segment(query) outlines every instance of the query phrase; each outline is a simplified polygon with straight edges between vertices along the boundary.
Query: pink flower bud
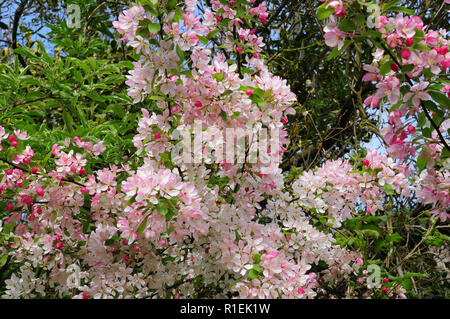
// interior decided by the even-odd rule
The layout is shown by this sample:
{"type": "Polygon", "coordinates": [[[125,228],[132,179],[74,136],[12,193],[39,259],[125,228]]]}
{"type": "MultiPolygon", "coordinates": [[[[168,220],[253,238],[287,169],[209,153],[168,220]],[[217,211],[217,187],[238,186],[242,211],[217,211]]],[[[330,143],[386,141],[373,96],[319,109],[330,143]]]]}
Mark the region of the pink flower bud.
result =
{"type": "Polygon", "coordinates": [[[23,163],[28,164],[30,161],[31,160],[27,157],[26,157],[24,158],[23,159],[23,163]]]}
{"type": "Polygon", "coordinates": [[[255,92],[254,91],[250,89],[247,89],[246,92],[246,94],[250,96],[251,95],[255,92]]]}
{"type": "Polygon", "coordinates": [[[8,169],[5,171],[6,175],[12,175],[13,174],[13,170],[12,169],[8,169]]]}
{"type": "Polygon", "coordinates": [[[86,171],[84,169],[80,169],[79,171],[79,175],[85,175],[86,171]]]}
{"type": "Polygon", "coordinates": [[[32,169],[32,173],[37,173],[38,172],[38,168],[37,167],[33,167],[32,169]]]}
{"type": "Polygon", "coordinates": [[[80,191],[83,195],[84,194],[88,193],[88,189],[87,188],[83,186],[84,187],[81,187],[80,191]]]}
{"type": "Polygon", "coordinates": [[[19,144],[15,141],[12,141],[11,144],[12,147],[17,147],[18,145],[19,144]]]}
{"type": "Polygon", "coordinates": [[[388,278],[384,278],[383,281],[383,283],[388,283],[389,281],[389,279],[388,278]]]}
{"type": "Polygon", "coordinates": [[[414,43],[414,38],[407,38],[405,42],[405,43],[407,47],[411,47],[414,43]]]}
{"type": "Polygon", "coordinates": [[[405,48],[405,49],[402,50],[401,54],[403,59],[408,60],[410,58],[411,54],[410,50],[409,50],[405,48]]]}
{"type": "Polygon", "coordinates": [[[198,108],[202,107],[203,105],[201,101],[197,100],[196,102],[195,100],[194,106],[198,108]]]}
{"type": "Polygon", "coordinates": [[[6,206],[6,210],[8,211],[12,211],[13,209],[13,205],[10,203],[9,202],[6,206]]]}
{"type": "Polygon", "coordinates": [[[161,133],[160,132],[156,132],[154,135],[155,140],[159,140],[161,137],[161,133]]]}
{"type": "Polygon", "coordinates": [[[283,124],[287,124],[288,123],[288,119],[286,118],[281,118],[281,120],[283,124]]]}
{"type": "Polygon", "coordinates": [[[442,55],[446,55],[448,51],[448,47],[447,46],[443,46],[439,49],[438,53],[442,55]]]}
{"type": "Polygon", "coordinates": [[[26,205],[31,205],[33,203],[33,199],[29,196],[27,195],[23,195],[22,194],[21,199],[26,205]]]}
{"type": "Polygon", "coordinates": [[[240,53],[242,52],[242,48],[239,46],[237,46],[236,49],[237,52],[240,53]]]}
{"type": "Polygon", "coordinates": [[[303,294],[305,292],[304,289],[300,288],[299,287],[298,292],[299,294],[303,294]]]}
{"type": "Polygon", "coordinates": [[[17,183],[16,181],[16,185],[18,188],[22,188],[24,185],[24,183],[22,181],[18,181],[17,183]]]}
{"type": "Polygon", "coordinates": [[[171,109],[171,111],[173,114],[177,114],[181,109],[182,108],[178,105],[174,105],[171,109]]]}
{"type": "Polygon", "coordinates": [[[365,166],[369,166],[370,165],[370,161],[368,159],[364,159],[363,164],[365,166]]]}
{"type": "Polygon", "coordinates": [[[43,196],[44,194],[44,192],[42,188],[41,187],[37,187],[39,188],[36,188],[36,194],[39,196],[43,196]]]}
{"type": "Polygon", "coordinates": [[[63,247],[63,243],[61,242],[57,242],[56,244],[56,248],[59,249],[61,249],[63,247]]]}
{"type": "Polygon", "coordinates": [[[11,144],[14,140],[15,142],[15,136],[12,134],[11,134],[8,139],[10,143],[11,141],[11,144]]]}
{"type": "Polygon", "coordinates": [[[31,221],[34,221],[35,219],[36,218],[34,214],[31,214],[28,219],[31,221]]]}
{"type": "Polygon", "coordinates": [[[407,128],[408,133],[411,134],[415,133],[416,131],[415,127],[411,125],[410,124],[407,128]]]}

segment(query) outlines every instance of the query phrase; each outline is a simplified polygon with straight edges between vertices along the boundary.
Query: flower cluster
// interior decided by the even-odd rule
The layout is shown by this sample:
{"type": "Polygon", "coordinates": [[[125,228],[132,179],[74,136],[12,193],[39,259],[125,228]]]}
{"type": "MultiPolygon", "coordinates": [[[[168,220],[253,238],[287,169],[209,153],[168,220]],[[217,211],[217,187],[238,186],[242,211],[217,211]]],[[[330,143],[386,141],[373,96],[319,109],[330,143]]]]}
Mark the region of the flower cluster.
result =
{"type": "MultiPolygon", "coordinates": [[[[179,142],[175,129],[195,130],[195,123],[201,123],[201,134],[228,129],[277,129],[281,130],[279,147],[266,150],[272,154],[283,154],[288,139],[286,131],[287,115],[292,114],[295,96],[285,81],[270,72],[260,54],[264,44],[255,31],[255,24],[267,22],[267,7],[252,0],[226,1],[212,0],[209,8],[198,10],[196,0],[187,0],[182,6],[159,8],[160,15],[155,18],[149,5],[134,4],[120,15],[114,26],[128,46],[136,49],[139,59],[127,76],[128,94],[136,102],[153,103],[153,113],[144,107],[133,142],[137,152],[119,165],[105,165],[94,168],[90,163],[91,157],[100,157],[105,148],[100,140],[95,145],[78,137],[53,146],[51,159],[43,168],[34,163],[36,153],[25,143],[27,134],[19,131],[10,134],[0,126],[0,158],[8,168],[1,172],[0,196],[7,201],[8,216],[1,222],[0,250],[11,258],[11,262],[20,266],[7,281],[4,297],[139,298],[171,297],[182,298],[193,296],[255,298],[310,298],[327,293],[326,288],[358,275],[364,263],[362,256],[337,244],[333,232],[358,209],[373,214],[382,207],[384,198],[393,193],[407,197],[415,190],[418,199],[424,202],[439,201],[438,215],[448,204],[448,174],[428,169],[413,185],[410,178],[413,172],[407,163],[394,161],[396,152],[391,157],[368,150],[362,165],[358,162],[354,171],[349,161],[340,160],[327,162],[314,171],[303,172],[294,182],[292,195],[285,188],[284,177],[277,163],[225,161],[216,164],[211,161],[187,162],[170,156],[179,142]],[[311,215],[326,217],[331,230],[327,232],[314,227],[311,215]],[[221,43],[220,50],[210,49],[215,41],[221,43]],[[69,269],[80,270],[73,274],[69,269]]],[[[384,98],[401,101],[395,74],[380,75],[375,62],[368,70],[367,80],[380,81],[384,98]]],[[[338,17],[345,15],[345,6],[352,1],[332,1],[328,3],[338,17]]],[[[208,147],[226,143],[221,139],[208,139],[198,151],[204,153],[208,147]]],[[[417,85],[411,99],[427,100],[422,87],[417,85]]],[[[403,126],[398,112],[389,119],[397,129],[403,126]]],[[[429,43],[443,44],[430,34],[429,43]]],[[[404,291],[399,287],[394,294],[401,295],[404,291]]]]}

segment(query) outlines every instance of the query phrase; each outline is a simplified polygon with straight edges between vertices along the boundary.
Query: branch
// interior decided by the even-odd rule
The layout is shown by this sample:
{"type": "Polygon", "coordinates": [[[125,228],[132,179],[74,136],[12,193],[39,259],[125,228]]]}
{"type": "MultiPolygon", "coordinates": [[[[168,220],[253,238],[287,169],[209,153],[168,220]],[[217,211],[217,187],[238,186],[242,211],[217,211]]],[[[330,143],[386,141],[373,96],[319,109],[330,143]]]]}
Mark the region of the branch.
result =
{"type": "MultiPolygon", "coordinates": [[[[449,152],[450,148],[445,140],[445,139],[440,131],[439,126],[434,122],[427,109],[423,103],[424,102],[420,101],[421,108],[422,108],[427,118],[437,133],[441,142],[449,152]]],[[[397,59],[392,53],[386,46],[383,42],[384,41],[380,41],[380,42],[384,49],[388,52],[389,56],[393,59],[394,62],[401,70],[402,66],[397,59]]],[[[408,76],[406,75],[405,77],[412,88],[414,84],[408,76]]]]}
{"type": "MultiPolygon", "coordinates": [[[[1,158],[0,157],[0,161],[1,161],[8,164],[13,167],[17,169],[19,169],[25,172],[30,173],[30,171],[15,164],[5,159],[1,158]]],[[[84,187],[85,185],[76,181],[69,179],[63,178],[59,180],[62,181],[71,183],[84,187]]],[[[44,174],[36,173],[32,173],[35,175],[42,175],[44,174]]]]}
{"type": "MultiPolygon", "coordinates": [[[[14,15],[13,25],[12,32],[12,48],[13,50],[17,48],[17,31],[19,26],[19,22],[22,15],[25,9],[25,7],[28,2],[28,0],[22,0],[20,4],[18,6],[16,11],[14,15]]],[[[17,54],[19,61],[23,67],[26,67],[27,65],[25,61],[21,55],[17,54]]]]}

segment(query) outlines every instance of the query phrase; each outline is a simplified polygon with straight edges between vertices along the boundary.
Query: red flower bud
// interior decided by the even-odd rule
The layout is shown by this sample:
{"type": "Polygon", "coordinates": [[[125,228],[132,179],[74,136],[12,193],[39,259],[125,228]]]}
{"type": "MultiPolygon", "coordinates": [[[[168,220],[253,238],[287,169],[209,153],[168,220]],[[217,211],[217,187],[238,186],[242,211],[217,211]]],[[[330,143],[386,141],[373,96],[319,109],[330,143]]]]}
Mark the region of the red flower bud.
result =
{"type": "Polygon", "coordinates": [[[410,58],[411,54],[410,50],[409,50],[405,48],[405,49],[402,50],[401,54],[403,59],[407,59],[406,60],[410,58]]]}
{"type": "Polygon", "coordinates": [[[400,68],[397,64],[393,63],[390,65],[391,70],[395,72],[401,71],[400,70],[400,68]]]}
{"type": "Polygon", "coordinates": [[[405,42],[406,46],[411,47],[414,43],[414,38],[407,38],[405,42]]]}
{"type": "Polygon", "coordinates": [[[36,188],[36,193],[38,196],[42,196],[44,195],[44,191],[41,187],[37,187],[39,188],[36,188]]]}
{"type": "Polygon", "coordinates": [[[370,161],[368,159],[364,159],[363,164],[365,166],[369,166],[370,165],[370,161]]]}
{"type": "Polygon", "coordinates": [[[448,51],[448,47],[447,46],[443,46],[439,49],[438,53],[442,55],[446,55],[448,51]]]}

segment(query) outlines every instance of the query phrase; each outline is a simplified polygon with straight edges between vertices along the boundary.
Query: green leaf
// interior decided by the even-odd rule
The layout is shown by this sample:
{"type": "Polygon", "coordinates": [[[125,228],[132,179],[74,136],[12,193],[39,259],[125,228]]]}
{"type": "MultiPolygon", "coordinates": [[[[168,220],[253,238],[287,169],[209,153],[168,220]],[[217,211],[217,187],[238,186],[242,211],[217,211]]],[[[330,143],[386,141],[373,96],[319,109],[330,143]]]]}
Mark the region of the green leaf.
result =
{"type": "Polygon", "coordinates": [[[136,231],[138,235],[142,234],[142,233],[145,229],[147,225],[149,215],[148,214],[140,224],[138,227],[137,231],[136,231]]]}
{"type": "Polygon", "coordinates": [[[424,112],[423,112],[419,114],[418,119],[418,127],[423,127],[426,123],[426,116],[424,112]]]}
{"type": "Polygon", "coordinates": [[[341,20],[338,26],[340,30],[344,31],[345,32],[350,32],[355,30],[356,29],[356,25],[350,20],[346,18],[345,18],[341,20]]]}
{"type": "Polygon", "coordinates": [[[430,51],[430,48],[426,45],[418,43],[416,44],[414,44],[413,48],[417,50],[424,51],[430,51]]]}
{"type": "Polygon", "coordinates": [[[223,75],[219,73],[216,73],[212,75],[216,80],[220,82],[221,81],[225,78],[224,77],[223,75]]]}
{"type": "Polygon", "coordinates": [[[390,72],[391,70],[391,69],[390,65],[394,63],[391,61],[389,61],[385,63],[380,67],[380,73],[384,75],[390,72]]]}
{"type": "Polygon", "coordinates": [[[226,112],[222,110],[219,115],[223,120],[225,122],[227,122],[227,116],[226,112]]]}
{"type": "Polygon", "coordinates": [[[431,95],[432,99],[436,102],[442,107],[448,109],[450,109],[450,99],[448,98],[443,94],[439,92],[433,91],[431,91],[427,92],[431,95]]]}
{"type": "Polygon", "coordinates": [[[431,138],[432,136],[432,129],[427,127],[423,128],[421,130],[423,136],[427,138],[431,138]]]}
{"type": "Polygon", "coordinates": [[[125,207],[125,208],[129,206],[136,201],[136,195],[134,196],[127,201],[124,207],[125,207]]]}
{"type": "Polygon", "coordinates": [[[202,44],[207,45],[208,43],[208,39],[205,37],[198,35],[197,36],[197,37],[202,44]]]}
{"type": "Polygon", "coordinates": [[[411,9],[410,9],[402,6],[400,7],[396,7],[390,8],[390,11],[398,12],[402,12],[407,14],[410,15],[415,15],[415,11],[411,9]]]}
{"type": "Polygon", "coordinates": [[[161,215],[166,216],[166,214],[167,214],[169,210],[166,203],[161,201],[156,205],[157,212],[158,211],[161,215]]]}
{"type": "Polygon", "coordinates": [[[259,273],[254,269],[250,269],[248,272],[248,276],[250,280],[256,279],[259,275],[259,273]]]}
{"type": "Polygon", "coordinates": [[[421,171],[425,169],[429,160],[429,158],[423,158],[419,156],[417,159],[416,164],[419,169],[419,171],[421,171]]]}
{"type": "Polygon", "coordinates": [[[384,188],[386,194],[389,195],[394,195],[395,193],[395,192],[391,185],[389,184],[384,184],[383,188],[384,188]]]}
{"type": "Polygon", "coordinates": [[[387,2],[389,3],[384,3],[381,8],[383,12],[384,11],[391,10],[392,8],[397,6],[400,2],[400,0],[394,0],[396,1],[387,2]]]}
{"type": "Polygon", "coordinates": [[[414,69],[415,65],[411,64],[407,65],[406,65],[402,67],[402,72],[406,74],[407,73],[411,72],[414,69]]]}
{"type": "Polygon", "coordinates": [[[158,33],[161,29],[161,25],[158,23],[149,23],[148,28],[149,32],[154,34],[158,33]]]}
{"type": "Polygon", "coordinates": [[[73,133],[73,119],[71,115],[67,112],[66,108],[64,108],[63,113],[63,118],[65,125],[65,126],[69,133],[73,133]]]}
{"type": "Polygon", "coordinates": [[[386,236],[385,239],[386,241],[391,242],[399,243],[403,241],[403,240],[402,236],[398,233],[397,232],[393,234],[391,234],[386,236]]]}
{"type": "Polygon", "coordinates": [[[176,52],[180,59],[180,63],[181,62],[185,60],[185,54],[183,50],[177,45],[176,48],[176,52]]]}
{"type": "Polygon", "coordinates": [[[379,238],[382,231],[378,226],[371,224],[366,224],[368,225],[364,225],[361,230],[365,235],[372,237],[379,238]]]}
{"type": "Polygon", "coordinates": [[[212,38],[220,32],[220,30],[218,29],[216,29],[212,31],[207,34],[207,38],[210,39],[212,38]]]}
{"type": "Polygon", "coordinates": [[[6,264],[7,260],[7,255],[3,255],[1,258],[0,263],[0,267],[2,267],[6,264]]]}
{"type": "Polygon", "coordinates": [[[37,58],[33,51],[32,51],[28,48],[24,47],[20,47],[16,49],[15,48],[14,53],[15,53],[25,57],[33,58],[37,58]]]}
{"type": "Polygon", "coordinates": [[[318,8],[317,17],[319,20],[323,20],[327,18],[332,14],[333,14],[334,10],[331,8],[326,8],[323,5],[318,8]]]}

